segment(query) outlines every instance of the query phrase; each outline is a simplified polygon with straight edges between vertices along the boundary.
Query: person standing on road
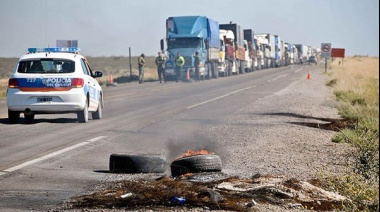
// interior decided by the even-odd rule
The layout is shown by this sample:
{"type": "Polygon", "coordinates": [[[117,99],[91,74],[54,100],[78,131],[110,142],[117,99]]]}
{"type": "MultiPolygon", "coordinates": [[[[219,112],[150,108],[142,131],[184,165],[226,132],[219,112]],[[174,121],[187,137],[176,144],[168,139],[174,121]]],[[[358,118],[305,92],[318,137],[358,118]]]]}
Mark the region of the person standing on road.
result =
{"type": "Polygon", "coordinates": [[[185,63],[185,59],[182,57],[180,52],[178,52],[178,54],[176,58],[175,59],[176,72],[177,80],[177,84],[181,79],[182,81],[182,67],[183,67],[185,63]]]}
{"type": "Polygon", "coordinates": [[[166,78],[165,69],[166,59],[164,55],[160,52],[158,52],[158,56],[155,61],[155,62],[157,66],[158,75],[160,83],[162,83],[162,79],[166,84],[166,78]]]}
{"type": "Polygon", "coordinates": [[[201,59],[199,55],[199,52],[195,52],[195,57],[194,61],[195,71],[196,80],[200,80],[200,67],[201,59]]]}
{"type": "Polygon", "coordinates": [[[141,55],[138,59],[139,75],[139,82],[140,84],[144,83],[144,74],[145,60],[145,56],[146,55],[142,54],[141,55]]]}

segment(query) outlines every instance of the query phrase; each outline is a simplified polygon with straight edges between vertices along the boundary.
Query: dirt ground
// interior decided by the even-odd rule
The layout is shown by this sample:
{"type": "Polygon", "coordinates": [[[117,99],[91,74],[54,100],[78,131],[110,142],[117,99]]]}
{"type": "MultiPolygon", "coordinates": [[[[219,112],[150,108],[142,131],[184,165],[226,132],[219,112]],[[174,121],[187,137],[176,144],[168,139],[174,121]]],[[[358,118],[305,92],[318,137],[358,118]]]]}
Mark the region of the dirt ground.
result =
{"type": "MultiPolygon", "coordinates": [[[[321,69],[312,73],[312,80],[302,79],[290,85],[286,89],[265,98],[260,99],[237,112],[226,117],[223,124],[217,125],[207,132],[216,138],[224,148],[218,153],[222,158],[224,165],[223,173],[229,176],[239,176],[239,179],[252,179],[252,176],[271,176],[283,179],[282,183],[289,186],[286,182],[310,182],[324,174],[340,173],[346,166],[345,155],[350,147],[346,144],[332,144],[331,139],[335,133],[333,130],[337,123],[331,122],[340,118],[337,111],[332,90],[325,85],[328,76],[321,69]]],[[[93,191],[99,193],[91,193],[78,197],[60,207],[58,210],[73,211],[81,211],[81,203],[85,204],[97,195],[105,195],[106,191],[116,194],[115,185],[140,181],[138,184],[149,185],[157,181],[143,175],[111,175],[93,191]],[[76,210],[73,205],[78,204],[76,210]]],[[[200,207],[167,207],[161,204],[155,206],[141,206],[133,209],[120,207],[111,208],[103,206],[99,209],[84,209],[88,211],[205,211],[218,208],[200,207]]],[[[250,209],[250,211],[296,211],[309,209],[313,205],[303,204],[301,208],[282,204],[276,204],[272,201],[259,199],[259,203],[250,209]]],[[[333,210],[332,208],[324,207],[325,211],[333,210]]],[[[317,197],[311,201],[320,202],[317,197]]],[[[224,207],[232,211],[233,207],[224,207]]],[[[301,201],[294,201],[290,203],[298,203],[301,201]]],[[[239,211],[245,210],[235,209],[239,211]]]]}

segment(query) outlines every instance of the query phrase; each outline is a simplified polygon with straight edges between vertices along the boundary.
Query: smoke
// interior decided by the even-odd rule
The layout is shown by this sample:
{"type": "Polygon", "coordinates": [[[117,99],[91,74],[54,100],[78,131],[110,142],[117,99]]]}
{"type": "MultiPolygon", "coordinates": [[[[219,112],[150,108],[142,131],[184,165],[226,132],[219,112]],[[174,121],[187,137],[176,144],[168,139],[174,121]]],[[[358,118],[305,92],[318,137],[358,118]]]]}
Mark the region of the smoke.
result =
{"type": "Polygon", "coordinates": [[[193,136],[185,138],[177,139],[169,139],[169,140],[167,144],[167,150],[166,155],[167,161],[172,161],[179,157],[183,154],[187,152],[189,150],[199,151],[200,150],[206,150],[210,152],[214,152],[215,154],[219,155],[223,154],[222,146],[214,139],[207,137],[203,135],[193,135],[193,136]]]}

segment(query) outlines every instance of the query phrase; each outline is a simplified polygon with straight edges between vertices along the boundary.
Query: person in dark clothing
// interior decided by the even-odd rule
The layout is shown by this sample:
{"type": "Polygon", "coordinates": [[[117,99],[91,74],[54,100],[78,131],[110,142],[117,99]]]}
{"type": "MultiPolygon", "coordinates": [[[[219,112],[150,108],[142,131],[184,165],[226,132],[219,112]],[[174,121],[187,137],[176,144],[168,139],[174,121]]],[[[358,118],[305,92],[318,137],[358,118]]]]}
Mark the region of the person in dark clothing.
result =
{"type": "Polygon", "coordinates": [[[160,52],[158,52],[158,58],[157,56],[155,62],[157,66],[158,75],[160,83],[162,83],[162,79],[166,84],[166,76],[165,71],[166,57],[160,52]]]}
{"type": "Polygon", "coordinates": [[[144,83],[144,74],[145,60],[145,56],[146,55],[142,54],[141,55],[138,59],[139,75],[139,82],[140,84],[144,83]]]}
{"type": "Polygon", "coordinates": [[[200,69],[201,59],[199,55],[199,52],[195,52],[194,64],[195,68],[195,74],[196,80],[200,80],[200,69]]]}

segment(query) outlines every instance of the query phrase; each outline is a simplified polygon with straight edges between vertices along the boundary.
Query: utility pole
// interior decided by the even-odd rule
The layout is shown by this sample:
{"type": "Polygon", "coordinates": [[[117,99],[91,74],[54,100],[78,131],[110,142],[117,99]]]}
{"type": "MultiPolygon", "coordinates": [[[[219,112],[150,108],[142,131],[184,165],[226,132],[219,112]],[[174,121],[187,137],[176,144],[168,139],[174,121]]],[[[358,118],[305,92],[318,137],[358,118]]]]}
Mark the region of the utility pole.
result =
{"type": "Polygon", "coordinates": [[[130,74],[130,78],[131,82],[133,79],[132,76],[133,78],[132,73],[132,64],[131,51],[131,47],[129,47],[129,62],[130,74]]]}

